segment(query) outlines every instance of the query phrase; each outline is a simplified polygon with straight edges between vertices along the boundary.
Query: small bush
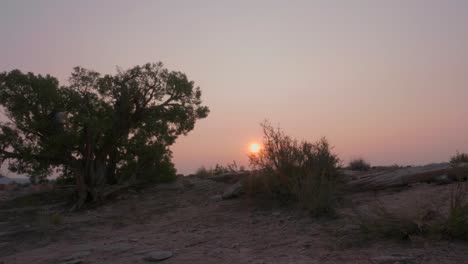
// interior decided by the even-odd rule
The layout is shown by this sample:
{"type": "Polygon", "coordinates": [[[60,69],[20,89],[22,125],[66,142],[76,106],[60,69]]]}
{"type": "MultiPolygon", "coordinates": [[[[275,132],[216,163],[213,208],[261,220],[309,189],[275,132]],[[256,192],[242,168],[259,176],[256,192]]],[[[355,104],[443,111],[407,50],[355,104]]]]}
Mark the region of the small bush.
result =
{"type": "Polygon", "coordinates": [[[337,168],[339,161],[336,155],[331,153],[331,148],[325,138],[315,143],[310,143],[306,141],[300,142],[286,135],[279,129],[273,128],[268,122],[264,122],[262,126],[264,134],[263,147],[260,152],[249,156],[251,166],[256,169],[256,174],[261,178],[254,181],[265,185],[261,187],[257,185],[256,189],[265,191],[283,204],[292,202],[296,202],[316,215],[322,215],[333,214],[336,200],[337,184],[337,168]]]}
{"type": "Polygon", "coordinates": [[[468,163],[468,154],[466,153],[462,153],[458,152],[453,156],[451,157],[450,162],[451,164],[468,163]]]}
{"type": "MultiPolygon", "coordinates": [[[[147,158],[146,164],[141,167],[142,168],[137,169],[138,173],[136,173],[136,178],[138,182],[146,184],[150,184],[165,183],[174,182],[177,178],[177,172],[174,165],[171,160],[167,157],[158,158],[154,157],[155,158],[147,158]]],[[[142,163],[144,163],[142,158],[142,163]]]]}
{"type": "Polygon", "coordinates": [[[196,176],[202,178],[210,177],[214,175],[213,174],[212,170],[209,170],[207,169],[203,166],[198,169],[197,170],[195,173],[196,176]]]}
{"type": "Polygon", "coordinates": [[[355,159],[349,162],[349,169],[355,171],[369,171],[371,168],[371,166],[368,162],[361,158],[357,159],[355,159]]]}

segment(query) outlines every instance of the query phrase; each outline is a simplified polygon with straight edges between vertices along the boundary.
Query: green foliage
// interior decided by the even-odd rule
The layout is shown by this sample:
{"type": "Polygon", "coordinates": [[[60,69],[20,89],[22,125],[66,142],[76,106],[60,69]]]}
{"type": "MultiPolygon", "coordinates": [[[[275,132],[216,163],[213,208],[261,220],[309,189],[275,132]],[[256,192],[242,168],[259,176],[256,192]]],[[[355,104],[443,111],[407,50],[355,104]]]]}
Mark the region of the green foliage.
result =
{"type": "Polygon", "coordinates": [[[262,150],[258,153],[249,155],[250,164],[256,169],[258,174],[252,182],[258,184],[263,182],[265,186],[258,186],[253,188],[260,190],[265,190],[282,203],[299,202],[300,205],[317,215],[333,214],[337,196],[338,176],[337,168],[340,160],[332,153],[329,144],[325,138],[315,143],[310,143],[306,141],[300,142],[286,135],[279,129],[273,128],[268,122],[264,122],[262,126],[264,134],[263,145],[262,150]]]}
{"type": "Polygon", "coordinates": [[[196,121],[207,116],[210,110],[201,104],[201,90],[181,72],[169,71],[160,63],[153,64],[147,63],[113,75],[104,75],[78,67],[72,72],[69,85],[60,87],[56,78],[29,73],[25,74],[18,70],[0,73],[0,105],[5,111],[8,121],[0,123],[0,162],[8,162],[9,170],[30,175],[32,181],[44,179],[54,171],[58,171],[60,175],[72,175],[75,179],[81,203],[88,198],[98,199],[104,186],[115,184],[130,180],[155,181],[176,175],[171,161],[172,155],[168,147],[173,144],[178,136],[186,134],[193,129],[196,121]]]}
{"type": "Polygon", "coordinates": [[[468,153],[462,153],[458,152],[453,156],[451,157],[450,162],[451,164],[468,163],[468,153]]]}
{"type": "Polygon", "coordinates": [[[371,165],[368,162],[361,158],[357,159],[355,159],[350,161],[348,167],[350,170],[357,171],[368,171],[371,169],[371,165]]]}

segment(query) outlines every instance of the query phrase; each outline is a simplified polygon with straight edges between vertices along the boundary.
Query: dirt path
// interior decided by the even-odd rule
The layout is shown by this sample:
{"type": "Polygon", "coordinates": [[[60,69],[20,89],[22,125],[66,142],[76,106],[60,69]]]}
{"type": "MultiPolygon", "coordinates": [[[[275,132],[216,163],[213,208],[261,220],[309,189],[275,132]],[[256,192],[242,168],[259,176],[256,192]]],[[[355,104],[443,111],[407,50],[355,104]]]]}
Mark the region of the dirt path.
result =
{"type": "MultiPolygon", "coordinates": [[[[347,217],[348,208],[342,208],[341,217],[334,220],[312,219],[299,210],[271,208],[258,208],[250,201],[243,199],[222,201],[213,199],[213,195],[219,194],[226,186],[222,183],[198,179],[189,179],[172,184],[159,186],[140,193],[130,193],[118,201],[90,211],[66,215],[60,225],[41,226],[33,216],[30,221],[9,216],[0,227],[0,232],[13,232],[15,236],[0,234],[0,263],[81,263],[125,263],[149,263],[143,259],[148,253],[157,250],[171,251],[175,255],[160,263],[257,263],[396,263],[468,263],[468,245],[464,243],[445,242],[416,239],[409,243],[382,241],[361,243],[351,230],[355,227],[347,217]],[[72,262],[74,255],[77,262],[72,262]]],[[[429,191],[427,187],[422,186],[399,192],[381,194],[383,201],[397,201],[414,193],[429,191]]],[[[364,205],[374,199],[373,194],[362,194],[351,198],[364,205]]],[[[430,189],[440,194],[445,187],[431,187],[430,189]]],[[[7,215],[3,209],[0,216],[7,215]]]]}

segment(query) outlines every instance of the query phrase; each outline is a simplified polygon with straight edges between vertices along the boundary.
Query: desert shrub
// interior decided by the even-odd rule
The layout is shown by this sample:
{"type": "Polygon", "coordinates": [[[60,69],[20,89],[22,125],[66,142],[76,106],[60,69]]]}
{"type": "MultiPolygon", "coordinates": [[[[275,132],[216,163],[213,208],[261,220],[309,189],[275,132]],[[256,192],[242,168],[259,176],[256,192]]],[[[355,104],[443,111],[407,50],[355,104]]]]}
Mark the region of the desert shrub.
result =
{"type": "Polygon", "coordinates": [[[209,177],[213,175],[211,170],[209,170],[205,167],[203,166],[199,168],[198,168],[195,173],[196,176],[202,178],[204,178],[209,177]]]}
{"type": "Polygon", "coordinates": [[[232,162],[232,163],[225,165],[216,164],[214,168],[212,167],[208,169],[207,168],[203,166],[198,169],[195,173],[195,175],[202,178],[206,177],[210,177],[223,174],[226,173],[234,172],[243,171],[246,169],[242,166],[239,167],[235,161],[232,162]]]}
{"type": "Polygon", "coordinates": [[[139,174],[140,178],[140,182],[147,183],[165,183],[174,182],[177,178],[177,172],[175,168],[173,163],[169,160],[160,161],[153,164],[146,170],[142,170],[139,174]]]}
{"type": "Polygon", "coordinates": [[[279,128],[275,129],[268,122],[264,122],[262,126],[264,134],[263,141],[263,147],[260,152],[249,156],[250,164],[255,169],[257,177],[253,180],[257,184],[256,189],[264,191],[282,203],[287,204],[291,202],[296,202],[316,215],[333,214],[336,200],[337,184],[337,168],[339,160],[335,154],[331,153],[331,148],[325,137],[315,143],[311,143],[306,141],[299,141],[284,134],[279,128]]]}
{"type": "Polygon", "coordinates": [[[450,162],[451,164],[468,163],[468,153],[462,153],[458,152],[453,156],[451,157],[450,162]]]}
{"type": "Polygon", "coordinates": [[[452,166],[448,173],[449,178],[459,181],[466,181],[468,178],[468,166],[465,165],[468,164],[468,154],[466,153],[462,153],[458,152],[453,156],[451,157],[450,162],[452,166]]]}
{"type": "Polygon", "coordinates": [[[213,173],[214,175],[218,175],[231,172],[235,172],[239,171],[239,168],[236,162],[234,160],[233,163],[228,164],[223,166],[224,165],[216,164],[214,170],[213,168],[213,173]]]}
{"type": "Polygon", "coordinates": [[[462,181],[466,181],[468,178],[468,167],[452,167],[447,171],[447,175],[449,179],[461,182],[462,181]]]}
{"type": "Polygon", "coordinates": [[[468,240],[468,204],[466,200],[468,193],[468,185],[465,183],[458,183],[451,191],[449,212],[443,229],[446,236],[450,238],[464,240],[468,240]]]}
{"type": "Polygon", "coordinates": [[[349,169],[355,171],[368,171],[372,168],[371,167],[370,163],[361,158],[357,159],[355,159],[350,161],[349,164],[349,169]]]}
{"type": "Polygon", "coordinates": [[[460,240],[468,241],[468,204],[466,200],[468,193],[468,185],[465,183],[459,183],[450,191],[450,204],[447,212],[436,211],[432,210],[425,210],[418,214],[411,216],[405,215],[395,212],[391,212],[380,204],[372,208],[366,212],[355,210],[357,223],[362,233],[367,239],[386,238],[404,240],[408,239],[412,236],[426,236],[436,238],[440,238],[460,240]]]}

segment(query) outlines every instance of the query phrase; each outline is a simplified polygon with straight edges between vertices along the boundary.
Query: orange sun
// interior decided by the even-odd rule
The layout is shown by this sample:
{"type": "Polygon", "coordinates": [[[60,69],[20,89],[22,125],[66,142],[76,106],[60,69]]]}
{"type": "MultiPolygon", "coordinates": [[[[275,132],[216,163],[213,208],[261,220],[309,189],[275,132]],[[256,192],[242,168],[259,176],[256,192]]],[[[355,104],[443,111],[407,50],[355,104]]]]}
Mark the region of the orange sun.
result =
{"type": "Polygon", "coordinates": [[[253,153],[254,154],[259,152],[261,148],[259,144],[257,143],[252,143],[251,145],[250,143],[249,149],[250,153],[253,153]]]}

